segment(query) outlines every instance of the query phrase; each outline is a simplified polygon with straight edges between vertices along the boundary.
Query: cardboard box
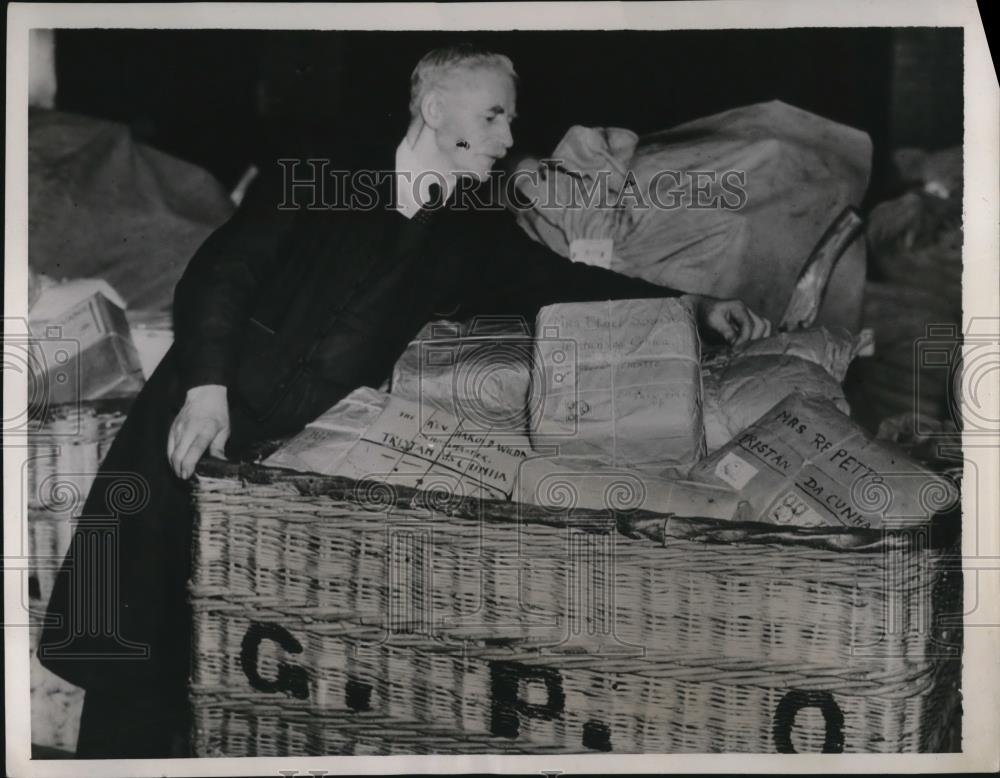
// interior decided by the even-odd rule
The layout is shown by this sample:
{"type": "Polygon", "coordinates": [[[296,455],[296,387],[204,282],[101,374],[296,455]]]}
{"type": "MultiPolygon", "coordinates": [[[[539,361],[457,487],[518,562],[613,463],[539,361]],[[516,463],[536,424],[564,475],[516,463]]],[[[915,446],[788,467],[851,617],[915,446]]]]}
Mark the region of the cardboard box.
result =
{"type": "Polygon", "coordinates": [[[39,358],[39,375],[35,376],[38,395],[52,405],[136,394],[144,384],[141,362],[132,340],[124,310],[99,291],[64,308],[55,304],[47,304],[44,295],[32,312],[30,328],[39,358]]]}

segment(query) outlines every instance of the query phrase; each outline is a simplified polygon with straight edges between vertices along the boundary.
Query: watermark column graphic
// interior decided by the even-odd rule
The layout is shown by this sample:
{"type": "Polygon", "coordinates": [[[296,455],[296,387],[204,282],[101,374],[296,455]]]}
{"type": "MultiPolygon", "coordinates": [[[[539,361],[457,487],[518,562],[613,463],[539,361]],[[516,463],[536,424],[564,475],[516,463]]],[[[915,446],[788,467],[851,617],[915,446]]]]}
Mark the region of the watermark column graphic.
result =
{"type": "Polygon", "coordinates": [[[99,658],[147,657],[149,647],[130,641],[120,634],[119,591],[120,564],[118,543],[121,517],[139,511],[149,502],[149,488],[144,479],[134,473],[99,473],[100,441],[82,438],[94,424],[94,414],[83,406],[80,388],[80,341],[63,336],[60,328],[33,329],[24,318],[4,318],[4,380],[25,379],[29,390],[25,407],[4,415],[4,449],[22,448],[28,453],[18,480],[21,487],[19,514],[21,550],[27,545],[29,553],[5,558],[5,570],[16,570],[21,578],[19,592],[24,595],[24,573],[28,575],[29,610],[33,627],[45,619],[42,610],[31,610],[31,599],[47,599],[49,586],[42,590],[41,579],[51,584],[58,569],[70,577],[67,605],[70,623],[49,625],[67,629],[62,643],[39,646],[40,655],[72,659],[84,656],[72,648],[78,640],[103,639],[106,650],[99,658]],[[104,479],[105,515],[76,517],[96,479],[104,479]],[[39,587],[38,598],[32,598],[31,581],[39,587]],[[66,546],[72,549],[71,557],[62,559],[66,546]],[[53,396],[62,400],[57,407],[49,403],[53,396]],[[75,532],[77,543],[70,543],[75,532]]]}
{"type": "MultiPolygon", "coordinates": [[[[615,634],[615,591],[614,540],[609,534],[597,535],[567,531],[567,543],[554,558],[539,559],[527,527],[536,518],[525,515],[525,499],[537,514],[571,513],[580,501],[581,473],[552,473],[533,487],[535,494],[523,494],[523,479],[531,463],[523,462],[512,499],[517,509],[516,548],[514,559],[492,549],[482,549],[475,561],[480,565],[480,606],[475,613],[452,614],[436,620],[443,630],[527,634],[549,645],[618,653],[631,648],[615,634]]],[[[518,437],[528,445],[529,422],[541,418],[547,395],[559,392],[564,403],[574,409],[578,344],[573,338],[560,338],[556,327],[533,333],[525,320],[490,318],[476,319],[463,338],[455,325],[420,344],[417,364],[419,408],[435,411],[440,407],[484,435],[518,437]],[[526,382],[527,413],[516,418],[502,414],[496,397],[489,395],[490,377],[511,372],[526,382]]],[[[641,506],[646,493],[640,480],[617,471],[586,473],[585,489],[601,493],[601,509],[616,514],[641,506]]],[[[557,430],[562,437],[576,434],[576,414],[557,430]]],[[[428,437],[445,435],[422,423],[428,437]]],[[[435,547],[434,557],[441,558],[451,549],[435,547]]],[[[437,535],[434,543],[448,543],[448,538],[437,535]]]]}
{"type": "Polygon", "coordinates": [[[932,453],[940,460],[953,462],[946,472],[961,490],[963,548],[961,556],[953,559],[952,570],[964,577],[965,598],[961,612],[940,615],[941,623],[955,629],[1000,626],[994,617],[986,615],[989,608],[994,606],[1000,586],[1000,548],[987,546],[984,538],[989,537],[996,522],[989,491],[995,488],[997,474],[981,472],[977,460],[995,457],[1000,444],[1000,318],[973,316],[966,321],[964,331],[952,324],[927,325],[925,336],[914,343],[915,394],[914,403],[918,403],[929,382],[945,382],[947,409],[957,433],[946,426],[928,424],[925,417],[917,415],[914,420],[913,437],[927,442],[932,453]]]}
{"type": "MultiPolygon", "coordinates": [[[[417,345],[416,387],[404,388],[404,396],[416,395],[421,434],[434,446],[453,446],[455,457],[445,457],[442,449],[440,464],[446,466],[477,455],[477,447],[512,457],[527,457],[531,449],[528,437],[529,419],[538,412],[530,400],[544,395],[544,389],[532,391],[539,339],[532,333],[533,325],[521,317],[477,317],[468,326],[441,325],[417,345]],[[432,422],[441,410],[459,421],[460,432],[432,422]]],[[[517,531],[510,526],[510,541],[495,547],[482,541],[491,523],[482,511],[477,519],[482,530],[476,544],[466,535],[460,550],[452,545],[456,538],[437,533],[433,537],[433,586],[437,596],[442,586],[459,586],[452,599],[441,598],[446,605],[434,609],[434,631],[442,639],[489,634],[532,635],[538,639],[552,639],[562,614],[538,605],[526,593],[529,586],[529,560],[523,555],[517,531]]],[[[428,482],[421,483],[424,506],[439,513],[463,502],[462,495],[479,498],[491,493],[485,484],[476,489],[476,469],[466,469],[453,487],[445,483],[437,490],[428,482]],[[439,506],[425,503],[436,501],[451,504],[439,506]]],[[[544,342],[564,369],[575,369],[575,345],[572,341],[544,342]]],[[[466,507],[484,504],[475,499],[465,502],[466,507]]]]}
{"type": "Polygon", "coordinates": [[[367,623],[378,623],[382,632],[365,640],[365,645],[378,645],[398,636],[419,635],[439,643],[461,643],[479,636],[525,635],[552,636],[558,614],[538,607],[525,597],[525,560],[515,549],[520,547],[513,522],[499,525],[510,532],[510,540],[499,549],[490,547],[485,538],[489,527],[497,528],[488,515],[489,508],[479,499],[484,492],[465,482],[436,474],[424,475],[415,488],[412,474],[383,473],[359,481],[353,496],[364,509],[385,515],[379,539],[372,530],[371,562],[359,576],[356,611],[367,623]],[[461,526],[444,524],[443,517],[462,510],[461,526]],[[479,513],[469,513],[478,505],[479,513]]]}
{"type": "MultiPolygon", "coordinates": [[[[120,523],[130,515],[138,513],[149,504],[150,494],[148,483],[140,475],[124,472],[100,472],[93,481],[92,488],[104,490],[106,514],[84,514],[76,519],[75,539],[65,563],[67,573],[71,576],[69,584],[67,618],[70,623],[50,625],[66,629],[61,642],[40,644],[39,655],[43,658],[56,658],[65,660],[120,659],[144,659],[149,657],[149,645],[132,641],[121,633],[121,616],[120,575],[121,570],[120,523]],[[95,650],[88,646],[95,640],[100,642],[100,649],[95,650]]],[[[64,477],[55,477],[51,488],[57,491],[73,488],[72,480],[64,477]]]]}
{"type": "MultiPolygon", "coordinates": [[[[924,337],[914,342],[915,391],[914,408],[921,408],[921,395],[927,392],[936,393],[937,386],[943,384],[946,388],[950,418],[966,438],[988,438],[994,441],[1000,440],[1000,421],[996,406],[996,395],[1000,374],[1000,320],[984,317],[973,317],[968,321],[964,333],[953,323],[927,325],[924,337]]],[[[948,434],[939,428],[927,425],[925,419],[917,415],[914,431],[918,436],[943,437],[948,434]]]]}
{"type": "Polygon", "coordinates": [[[931,462],[938,473],[933,479],[916,472],[881,473],[878,478],[862,478],[853,485],[852,500],[862,508],[883,518],[884,551],[881,561],[886,595],[881,640],[877,645],[855,647],[857,656],[873,653],[903,656],[903,647],[920,645],[924,658],[956,658],[962,644],[962,629],[997,626],[995,618],[978,616],[996,597],[1000,552],[983,544],[984,522],[995,522],[996,518],[984,512],[983,500],[994,479],[984,479],[975,456],[977,449],[995,452],[1000,438],[1000,411],[996,404],[1000,374],[1000,321],[973,317],[963,333],[955,324],[929,324],[923,337],[914,342],[914,393],[910,428],[901,430],[902,441],[915,447],[920,459],[931,462]],[[945,389],[945,420],[918,411],[933,405],[926,399],[939,397],[945,389]],[[909,502],[913,515],[901,515],[898,506],[909,502]]]}
{"type": "Polygon", "coordinates": [[[352,497],[365,510],[381,516],[366,533],[364,561],[359,555],[353,605],[354,613],[366,623],[379,628],[379,634],[370,636],[363,641],[366,646],[375,647],[400,636],[421,636],[434,641],[447,639],[451,630],[464,618],[476,619],[483,609],[483,572],[480,565],[470,572],[462,567],[472,558],[483,559],[480,532],[470,532],[464,536],[474,538],[472,544],[462,543],[440,523],[440,517],[454,512],[466,498],[465,484],[458,478],[436,473],[416,477],[411,473],[371,473],[356,483],[352,497]],[[455,590],[456,581],[462,585],[455,590]]]}
{"type": "MultiPolygon", "coordinates": [[[[50,327],[33,331],[27,319],[20,317],[3,317],[3,379],[6,393],[12,392],[11,385],[24,380],[27,390],[24,406],[15,407],[5,404],[3,427],[5,463],[14,452],[24,452],[26,460],[15,479],[8,480],[9,496],[18,498],[17,519],[17,545],[9,544],[4,559],[4,572],[15,573],[20,603],[27,615],[33,616],[32,600],[39,600],[44,593],[39,583],[40,577],[52,577],[62,561],[61,541],[65,540],[59,526],[52,522],[46,525],[47,533],[32,525],[28,515],[37,502],[38,476],[42,464],[58,458],[80,433],[79,396],[79,340],[63,337],[60,327],[50,327]],[[70,401],[60,407],[58,417],[53,419],[49,402],[52,388],[70,401]],[[51,540],[56,549],[42,548],[34,541],[51,540]]],[[[4,623],[10,626],[30,626],[8,612],[4,623]]],[[[68,496],[64,488],[52,495],[58,501],[68,496]]],[[[7,465],[5,475],[11,475],[11,468],[7,465]]]]}
{"type": "Polygon", "coordinates": [[[615,529],[618,518],[642,507],[646,498],[645,486],[638,476],[612,468],[598,468],[585,471],[553,471],[536,478],[529,475],[534,462],[528,461],[522,465],[521,477],[531,481],[533,494],[521,493],[526,502],[518,505],[518,546],[524,572],[531,582],[528,595],[524,597],[522,607],[550,614],[558,626],[546,642],[545,651],[582,653],[594,656],[641,655],[645,648],[630,643],[617,633],[622,613],[619,609],[620,583],[617,568],[617,544],[622,541],[615,529]],[[540,522],[544,524],[554,521],[563,525],[557,545],[545,545],[543,552],[553,557],[540,564],[532,537],[532,528],[540,522]]]}
{"type": "Polygon", "coordinates": [[[393,634],[414,634],[428,636],[433,635],[434,585],[434,534],[432,525],[407,525],[403,528],[388,528],[387,537],[388,561],[388,598],[386,619],[389,632],[393,634]]]}

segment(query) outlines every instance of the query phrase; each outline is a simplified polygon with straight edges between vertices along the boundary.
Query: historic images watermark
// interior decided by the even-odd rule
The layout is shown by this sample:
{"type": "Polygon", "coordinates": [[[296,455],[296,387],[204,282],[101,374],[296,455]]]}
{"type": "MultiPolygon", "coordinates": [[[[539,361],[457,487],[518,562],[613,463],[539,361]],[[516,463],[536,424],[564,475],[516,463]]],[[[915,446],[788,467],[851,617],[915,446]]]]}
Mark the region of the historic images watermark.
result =
{"type": "MultiPolygon", "coordinates": [[[[426,207],[432,210],[446,207],[452,210],[525,210],[541,208],[608,210],[741,210],[748,203],[747,172],[742,170],[659,170],[639,181],[632,169],[620,176],[607,169],[585,175],[571,170],[559,159],[544,159],[536,166],[510,171],[497,171],[484,181],[455,170],[453,192],[446,202],[430,203],[426,207]]],[[[368,211],[395,208],[395,204],[382,195],[390,185],[407,188],[413,202],[421,202],[420,194],[436,183],[447,191],[448,179],[438,171],[425,171],[417,174],[373,169],[346,170],[333,167],[331,160],[322,158],[299,159],[282,158],[277,161],[282,186],[279,210],[323,210],[368,211]]]]}

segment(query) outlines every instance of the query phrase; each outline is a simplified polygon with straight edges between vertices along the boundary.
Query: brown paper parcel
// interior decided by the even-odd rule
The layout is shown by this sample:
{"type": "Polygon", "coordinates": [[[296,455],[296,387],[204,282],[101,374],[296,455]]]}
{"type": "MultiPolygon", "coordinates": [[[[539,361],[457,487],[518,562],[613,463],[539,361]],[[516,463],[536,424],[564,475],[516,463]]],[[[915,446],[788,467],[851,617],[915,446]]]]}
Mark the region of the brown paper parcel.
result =
{"type": "Polygon", "coordinates": [[[958,495],[951,481],[930,473],[891,448],[876,441],[828,401],[792,394],[723,448],[691,469],[690,480],[733,487],[752,505],[755,521],[798,526],[845,526],[851,528],[878,528],[884,525],[899,527],[927,520],[934,514],[955,507],[958,495]]]}
{"type": "Polygon", "coordinates": [[[579,458],[601,464],[650,470],[695,463],[705,452],[701,401],[700,346],[693,314],[687,303],[677,298],[557,304],[542,309],[537,317],[535,359],[532,391],[529,401],[532,445],[537,449],[552,445],[561,457],[579,458]]]}

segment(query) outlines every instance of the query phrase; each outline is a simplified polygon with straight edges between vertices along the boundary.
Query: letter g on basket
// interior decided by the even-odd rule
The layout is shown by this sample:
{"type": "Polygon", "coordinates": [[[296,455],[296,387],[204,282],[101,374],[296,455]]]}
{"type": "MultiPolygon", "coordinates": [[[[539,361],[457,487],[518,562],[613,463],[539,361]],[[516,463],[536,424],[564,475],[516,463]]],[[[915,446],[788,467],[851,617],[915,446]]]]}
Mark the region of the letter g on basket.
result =
{"type": "Polygon", "coordinates": [[[258,667],[259,651],[262,640],[272,640],[288,653],[297,654],[303,652],[303,647],[295,637],[280,625],[256,622],[252,622],[242,640],[240,659],[243,671],[252,687],[260,691],[271,693],[282,691],[298,699],[307,699],[309,695],[308,677],[305,669],[299,666],[279,663],[277,677],[272,680],[261,677],[258,667]]]}

